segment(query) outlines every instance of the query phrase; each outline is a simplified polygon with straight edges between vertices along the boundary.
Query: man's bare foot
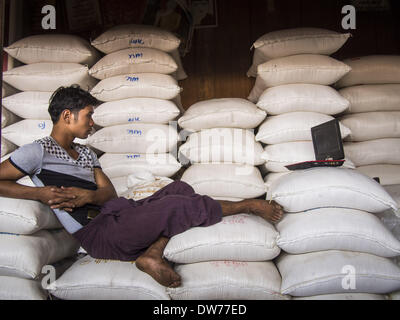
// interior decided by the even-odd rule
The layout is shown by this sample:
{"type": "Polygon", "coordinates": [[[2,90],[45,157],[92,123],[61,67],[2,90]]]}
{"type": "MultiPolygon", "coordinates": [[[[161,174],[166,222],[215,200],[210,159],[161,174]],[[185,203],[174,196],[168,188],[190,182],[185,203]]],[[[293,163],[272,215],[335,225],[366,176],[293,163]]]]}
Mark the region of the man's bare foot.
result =
{"type": "Polygon", "coordinates": [[[140,257],[136,259],[136,265],[138,269],[149,274],[149,275],[159,283],[164,286],[173,288],[181,286],[181,279],[179,275],[175,272],[171,266],[166,260],[162,258],[163,251],[168,240],[167,238],[161,238],[147,249],[140,257]]]}
{"type": "Polygon", "coordinates": [[[222,210],[222,215],[225,216],[242,213],[251,213],[255,215],[259,216],[272,223],[277,223],[282,217],[284,212],[282,207],[274,201],[270,201],[258,199],[247,199],[240,201],[236,202],[221,200],[217,200],[221,206],[222,210]]]}
{"type": "Polygon", "coordinates": [[[284,213],[282,207],[274,201],[270,201],[259,199],[250,199],[248,200],[244,200],[249,211],[255,215],[259,216],[270,222],[276,223],[281,220],[284,213]]]}

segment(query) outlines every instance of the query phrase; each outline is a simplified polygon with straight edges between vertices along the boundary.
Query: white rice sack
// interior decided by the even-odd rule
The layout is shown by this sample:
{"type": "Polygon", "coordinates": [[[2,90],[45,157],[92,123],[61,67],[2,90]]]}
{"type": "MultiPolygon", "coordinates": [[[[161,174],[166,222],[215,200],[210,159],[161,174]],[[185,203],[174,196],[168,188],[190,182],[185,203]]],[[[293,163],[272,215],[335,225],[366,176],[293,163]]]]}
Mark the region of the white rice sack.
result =
{"type": "Polygon", "coordinates": [[[264,182],[267,192],[268,193],[273,183],[278,180],[282,177],[286,175],[290,174],[294,171],[289,171],[287,172],[273,172],[266,174],[264,178],[264,182]]]}
{"type": "Polygon", "coordinates": [[[376,85],[361,85],[344,88],[339,90],[339,93],[350,102],[349,107],[346,111],[346,113],[359,113],[363,112],[386,111],[400,111],[400,84],[380,84],[376,85]]]}
{"type": "Polygon", "coordinates": [[[6,232],[20,234],[31,234],[42,229],[51,229],[62,228],[62,226],[53,212],[48,205],[45,205],[38,201],[19,199],[0,197],[0,232],[6,232]]]}
{"type": "Polygon", "coordinates": [[[108,102],[102,104],[96,108],[92,117],[95,123],[100,126],[105,127],[122,124],[141,123],[167,123],[175,119],[180,113],[179,109],[174,102],[167,100],[151,98],[131,98],[127,99],[108,102]]]}
{"type": "Polygon", "coordinates": [[[183,114],[185,111],[184,107],[183,107],[181,99],[181,95],[179,94],[174,98],[170,100],[175,103],[175,104],[178,108],[181,114],[183,114]]]}
{"type": "Polygon", "coordinates": [[[26,37],[15,42],[3,49],[12,57],[26,64],[45,62],[78,63],[92,65],[100,58],[100,53],[92,47],[88,41],[76,35],[64,34],[44,34],[40,35],[35,35],[26,37]]]}
{"type": "Polygon", "coordinates": [[[349,101],[342,97],[336,90],[331,87],[327,86],[312,84],[288,84],[269,88],[264,91],[257,103],[258,107],[266,111],[268,115],[278,115],[283,113],[304,111],[309,112],[316,112],[324,114],[332,115],[340,113],[347,109],[349,105],[349,101]]]}
{"type": "Polygon", "coordinates": [[[216,128],[212,129],[205,129],[190,135],[185,143],[179,148],[179,152],[193,163],[239,163],[253,165],[260,165],[265,162],[261,158],[261,154],[263,149],[260,143],[255,141],[255,137],[252,131],[243,129],[227,128],[216,128]]]}
{"type": "Polygon", "coordinates": [[[277,241],[278,246],[287,253],[296,254],[330,250],[337,250],[352,251],[368,253],[383,257],[394,257],[400,255],[400,243],[382,223],[379,218],[370,213],[363,211],[351,209],[337,208],[320,208],[295,214],[286,214],[282,220],[276,225],[279,235],[277,241]]]}
{"type": "Polygon", "coordinates": [[[273,262],[250,262],[228,261],[210,261],[191,264],[183,264],[175,266],[175,271],[181,276],[182,282],[182,286],[175,288],[166,288],[167,292],[173,300],[285,300],[290,298],[280,294],[280,290],[281,278],[273,262]]]}
{"type": "Polygon", "coordinates": [[[67,300],[169,300],[164,287],[156,282],[151,276],[137,269],[134,262],[125,262],[114,260],[95,259],[87,255],[73,264],[63,275],[50,285],[49,292],[53,295],[60,299],[67,300]]]}
{"type": "Polygon", "coordinates": [[[77,84],[85,90],[92,89],[98,81],[91,77],[88,72],[88,67],[86,66],[75,63],[63,63],[36,63],[17,67],[3,73],[3,80],[21,91],[36,91],[53,92],[61,86],[69,86],[73,84],[77,84]]]}
{"type": "Polygon", "coordinates": [[[3,157],[8,154],[12,152],[18,148],[16,145],[6,139],[2,137],[1,138],[1,157],[3,157]]]}
{"type": "MultiPolygon", "coordinates": [[[[296,141],[292,142],[288,142],[276,144],[269,145],[265,146],[261,158],[267,162],[263,165],[268,172],[286,172],[291,171],[284,166],[306,161],[311,161],[316,160],[315,155],[313,143],[312,141],[296,141]]],[[[355,167],[352,161],[345,157],[345,162],[340,168],[350,168],[354,169],[355,167]]]]}
{"type": "Polygon", "coordinates": [[[387,186],[384,187],[385,189],[392,197],[397,203],[400,207],[400,184],[395,185],[387,186]]]}
{"type": "Polygon", "coordinates": [[[400,111],[383,111],[381,112],[369,112],[345,115],[340,118],[340,122],[351,130],[351,134],[346,139],[346,141],[363,141],[387,138],[400,138],[400,111]]]}
{"type": "Polygon", "coordinates": [[[246,261],[264,261],[271,260],[280,254],[280,250],[276,244],[278,233],[272,225],[262,218],[254,215],[244,214],[223,217],[221,222],[208,227],[196,227],[188,230],[171,238],[164,250],[164,256],[170,261],[178,263],[192,263],[219,260],[246,261]]]}
{"type": "Polygon", "coordinates": [[[147,171],[154,175],[158,176],[171,177],[181,168],[181,164],[169,153],[151,154],[122,154],[104,153],[99,159],[103,172],[110,178],[120,177],[142,172],[147,171]]]}
{"type": "Polygon", "coordinates": [[[330,85],[334,83],[344,75],[349,72],[350,67],[339,61],[327,56],[319,55],[306,55],[304,54],[274,59],[259,65],[257,71],[257,77],[253,88],[248,97],[248,99],[256,104],[261,95],[267,88],[272,87],[289,84],[305,84],[330,85]]]}
{"type": "Polygon", "coordinates": [[[154,73],[140,73],[138,74],[131,74],[116,76],[102,80],[92,89],[90,93],[99,100],[104,101],[112,101],[138,97],[156,98],[169,100],[174,98],[182,91],[176,80],[169,75],[154,73]]]}
{"type": "Polygon", "coordinates": [[[89,70],[89,74],[94,78],[102,80],[110,77],[133,73],[150,73],[171,74],[177,70],[177,65],[173,58],[167,53],[158,49],[146,48],[128,48],[107,55],[101,59],[89,70]]]}
{"type": "Polygon", "coordinates": [[[0,300],[47,300],[47,295],[46,291],[42,287],[40,281],[22,279],[14,277],[0,276],[0,284],[1,282],[0,291],[0,300]]]}
{"type": "Polygon", "coordinates": [[[146,198],[152,195],[161,189],[174,181],[174,180],[166,177],[162,177],[154,176],[153,179],[146,180],[142,180],[135,176],[128,176],[128,183],[127,181],[128,189],[121,195],[128,199],[132,199],[136,201],[146,198]]]}
{"type": "Polygon", "coordinates": [[[336,85],[339,88],[368,84],[393,84],[400,83],[400,55],[370,55],[368,56],[358,57],[344,60],[343,62],[351,67],[351,71],[341,79],[336,85]]]}
{"type": "MultiPolygon", "coordinates": [[[[334,119],[332,116],[313,112],[291,112],[289,113],[282,114],[275,116],[269,116],[261,125],[256,136],[256,140],[268,144],[274,144],[295,141],[312,141],[311,128],[334,119]]],[[[341,123],[339,123],[342,138],[344,138],[350,134],[350,130],[341,123]]]]}
{"type": "Polygon", "coordinates": [[[361,166],[379,164],[395,164],[400,165],[400,138],[388,138],[386,139],[380,139],[372,140],[361,142],[345,142],[343,146],[346,156],[349,157],[356,166],[361,166]]]}
{"type": "Polygon", "coordinates": [[[257,69],[257,74],[263,79],[266,86],[271,87],[285,84],[302,83],[325,85],[330,85],[336,82],[351,70],[349,66],[337,60],[327,56],[321,55],[301,54],[303,55],[297,55],[274,59],[259,65],[257,69]]]}
{"type": "Polygon", "coordinates": [[[374,165],[370,165],[360,166],[355,169],[368,177],[375,178],[379,178],[380,184],[384,186],[400,184],[400,165],[380,164],[376,164],[374,165]]]}
{"type": "Polygon", "coordinates": [[[176,49],[170,52],[169,53],[175,61],[177,65],[177,70],[172,75],[178,80],[183,80],[187,78],[188,77],[184,69],[180,54],[178,50],[179,49],[176,49]]]}
{"type": "MultiPolygon", "coordinates": [[[[263,52],[258,48],[255,48],[254,51],[252,60],[252,64],[246,73],[247,77],[257,77],[257,69],[258,65],[259,65],[269,60],[271,60],[266,56],[265,56],[263,52]]],[[[250,51],[252,49],[251,47],[250,51]]]]}
{"type": "MultiPolygon", "coordinates": [[[[391,210],[387,210],[376,214],[376,215],[382,222],[389,231],[400,241],[400,216],[396,216],[391,210]]],[[[400,207],[400,184],[396,184],[398,185],[394,185],[384,186],[385,189],[397,203],[400,207]]],[[[400,263],[400,255],[398,258],[400,263]]]]}
{"type": "Polygon", "coordinates": [[[244,99],[238,98],[224,98],[220,99],[212,99],[198,102],[189,107],[185,112],[183,116],[178,119],[178,124],[183,128],[188,130],[197,131],[204,129],[208,129],[220,127],[225,128],[236,128],[249,129],[257,127],[266,117],[265,111],[261,110],[254,104],[244,99]]]}
{"type": "Polygon", "coordinates": [[[41,275],[42,266],[62,260],[75,254],[79,248],[79,244],[75,238],[63,229],[57,230],[41,230],[31,235],[24,235],[0,233],[0,276],[6,276],[17,277],[27,279],[34,279],[41,275]]]}
{"type": "Polygon", "coordinates": [[[196,193],[203,195],[207,195],[211,197],[233,197],[245,199],[256,198],[263,195],[266,191],[259,169],[253,166],[240,164],[193,164],[183,174],[181,180],[192,186],[196,193]]]}
{"type": "Polygon", "coordinates": [[[7,97],[2,100],[3,106],[18,116],[24,119],[44,119],[49,120],[51,119],[50,115],[48,111],[50,99],[51,95],[52,97],[53,92],[26,91],[28,92],[21,92],[11,96],[7,97]]]}
{"type": "Polygon", "coordinates": [[[330,250],[304,254],[292,255],[283,253],[276,259],[276,264],[282,277],[281,293],[304,297],[324,294],[347,293],[359,293],[386,294],[394,291],[400,289],[400,269],[391,259],[364,253],[345,251],[330,250]]]}
{"type": "Polygon", "coordinates": [[[180,44],[180,40],[172,33],[168,31],[154,26],[146,25],[124,24],[126,25],[119,25],[111,28],[102,34],[91,42],[92,46],[104,53],[108,54],[117,51],[128,48],[137,47],[142,47],[153,48],[168,52],[172,51],[178,48],[180,44]]]}
{"type": "Polygon", "coordinates": [[[255,41],[253,45],[255,49],[252,66],[248,72],[248,76],[255,76],[257,66],[271,59],[293,55],[306,54],[313,54],[330,55],[339,50],[351,35],[350,33],[342,34],[330,30],[318,28],[293,28],[270,32],[265,34],[255,41]]]}
{"type": "Polygon", "coordinates": [[[171,151],[176,147],[178,139],[177,129],[165,124],[150,124],[138,123],[136,124],[119,125],[103,128],[101,129],[87,139],[88,144],[101,151],[108,153],[129,153],[150,154],[167,153],[171,151]]]}
{"type": "Polygon", "coordinates": [[[212,198],[215,200],[220,200],[227,201],[238,202],[243,200],[245,199],[234,197],[217,197],[213,196],[212,198]]]}
{"type": "Polygon", "coordinates": [[[351,208],[366,211],[374,213],[390,209],[399,210],[396,203],[380,184],[371,178],[353,169],[318,167],[309,169],[295,171],[282,177],[272,184],[267,195],[267,200],[271,199],[282,205],[286,212],[299,212],[324,207],[351,208]]]}
{"type": "Polygon", "coordinates": [[[136,200],[144,198],[149,196],[175,180],[165,177],[152,175],[150,172],[139,172],[127,176],[112,178],[110,180],[114,187],[116,191],[118,196],[122,196],[126,198],[136,200]]]}
{"type": "Polygon", "coordinates": [[[127,181],[128,181],[128,177],[124,176],[123,177],[111,178],[109,178],[119,198],[124,192],[125,192],[128,190],[127,181]]]}
{"type": "MultiPolygon", "coordinates": [[[[2,136],[16,145],[21,146],[50,135],[52,130],[53,124],[51,120],[42,120],[28,119],[24,119],[6,127],[2,131],[2,136]]],[[[74,142],[81,144],[86,144],[88,139],[83,139],[75,138],[74,142]]],[[[94,129],[91,131],[94,132],[94,129]]]]}
{"type": "Polygon", "coordinates": [[[0,162],[0,163],[3,162],[8,159],[11,155],[11,153],[6,154],[5,156],[1,157],[0,162]]]}
{"type": "Polygon", "coordinates": [[[330,294],[318,295],[306,297],[296,297],[291,300],[388,300],[387,296],[383,295],[374,294],[362,293],[340,293],[336,294],[330,294]]]}
{"type": "Polygon", "coordinates": [[[2,129],[15,123],[21,120],[17,115],[12,112],[8,110],[2,106],[1,121],[1,127],[2,129]]]}
{"type": "Polygon", "coordinates": [[[4,98],[15,94],[19,92],[19,91],[6,83],[7,82],[2,81],[2,98],[4,98]]]}

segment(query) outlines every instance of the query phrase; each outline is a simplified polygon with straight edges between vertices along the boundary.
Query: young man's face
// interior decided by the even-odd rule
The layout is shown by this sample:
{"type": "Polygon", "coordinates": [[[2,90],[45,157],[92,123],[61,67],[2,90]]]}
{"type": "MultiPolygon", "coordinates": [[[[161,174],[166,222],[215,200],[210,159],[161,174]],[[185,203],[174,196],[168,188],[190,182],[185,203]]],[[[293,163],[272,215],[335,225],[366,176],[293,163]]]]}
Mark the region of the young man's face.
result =
{"type": "Polygon", "coordinates": [[[85,108],[80,110],[79,113],[73,113],[73,120],[71,123],[71,130],[73,130],[75,136],[81,139],[86,139],[91,132],[94,124],[92,117],[94,110],[93,106],[86,106],[85,108]]]}

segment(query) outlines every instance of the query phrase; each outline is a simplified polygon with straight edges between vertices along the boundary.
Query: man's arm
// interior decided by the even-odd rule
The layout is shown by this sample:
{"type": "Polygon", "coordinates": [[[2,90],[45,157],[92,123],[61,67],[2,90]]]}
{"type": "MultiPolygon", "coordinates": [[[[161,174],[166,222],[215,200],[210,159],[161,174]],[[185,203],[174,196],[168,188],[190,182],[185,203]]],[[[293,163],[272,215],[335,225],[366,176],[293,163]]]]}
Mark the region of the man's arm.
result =
{"type": "Polygon", "coordinates": [[[101,205],[111,199],[116,198],[118,197],[115,189],[108,177],[105,175],[101,168],[95,168],[94,171],[96,183],[98,187],[98,189],[97,190],[93,192],[91,201],[90,203],[101,205]]]}
{"type": "Polygon", "coordinates": [[[26,175],[26,174],[18,169],[7,159],[0,164],[0,196],[20,199],[24,199],[41,201],[42,203],[49,204],[50,200],[57,202],[64,201],[71,199],[71,195],[60,195],[59,192],[63,190],[54,186],[38,187],[34,187],[24,186],[15,182],[26,175]]]}
{"type": "Polygon", "coordinates": [[[61,187],[61,194],[68,195],[69,197],[73,197],[72,199],[61,203],[51,205],[51,201],[50,204],[52,209],[61,208],[67,211],[72,211],[72,208],[75,208],[83,206],[87,204],[93,204],[101,206],[107,201],[118,197],[113,185],[107,176],[103,173],[102,169],[98,168],[94,168],[94,174],[97,186],[97,190],[90,190],[74,187],[61,187]]]}

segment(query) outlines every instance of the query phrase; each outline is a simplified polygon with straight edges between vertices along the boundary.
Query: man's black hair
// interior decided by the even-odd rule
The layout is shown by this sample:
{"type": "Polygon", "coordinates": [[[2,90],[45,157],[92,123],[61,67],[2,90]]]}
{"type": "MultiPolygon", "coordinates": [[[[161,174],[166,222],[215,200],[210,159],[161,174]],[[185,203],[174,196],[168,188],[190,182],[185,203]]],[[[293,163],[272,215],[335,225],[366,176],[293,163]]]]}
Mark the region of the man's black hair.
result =
{"type": "Polygon", "coordinates": [[[53,124],[57,123],[59,119],[62,112],[67,109],[70,110],[76,114],[83,109],[89,105],[95,107],[102,103],[94,97],[88,92],[79,87],[79,85],[73,85],[69,87],[60,87],[51,95],[48,111],[51,117],[53,124]]]}

